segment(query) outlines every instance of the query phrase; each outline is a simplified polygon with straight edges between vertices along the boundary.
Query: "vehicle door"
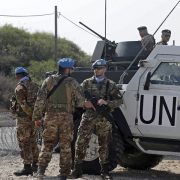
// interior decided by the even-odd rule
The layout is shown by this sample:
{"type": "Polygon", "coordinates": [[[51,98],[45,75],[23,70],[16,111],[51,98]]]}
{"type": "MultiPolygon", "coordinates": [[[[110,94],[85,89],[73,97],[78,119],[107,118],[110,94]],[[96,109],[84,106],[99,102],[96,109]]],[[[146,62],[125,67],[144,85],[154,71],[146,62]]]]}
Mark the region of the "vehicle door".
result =
{"type": "Polygon", "coordinates": [[[175,62],[167,61],[162,61],[154,68],[152,68],[148,74],[149,69],[140,79],[139,92],[139,99],[137,111],[137,120],[136,125],[139,130],[143,136],[148,137],[154,137],[170,139],[180,139],[180,61],[175,62]]]}

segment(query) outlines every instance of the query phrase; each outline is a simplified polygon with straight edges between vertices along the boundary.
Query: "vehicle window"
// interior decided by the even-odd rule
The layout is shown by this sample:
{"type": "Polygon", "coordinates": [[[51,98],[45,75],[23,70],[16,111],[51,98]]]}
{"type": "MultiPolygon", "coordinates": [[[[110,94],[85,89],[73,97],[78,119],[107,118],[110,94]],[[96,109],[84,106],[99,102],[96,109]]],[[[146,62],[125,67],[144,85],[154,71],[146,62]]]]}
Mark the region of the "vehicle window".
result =
{"type": "Polygon", "coordinates": [[[171,63],[165,62],[167,63],[161,63],[152,75],[151,79],[150,80],[151,84],[155,84],[172,85],[180,85],[180,63],[171,63]]]}

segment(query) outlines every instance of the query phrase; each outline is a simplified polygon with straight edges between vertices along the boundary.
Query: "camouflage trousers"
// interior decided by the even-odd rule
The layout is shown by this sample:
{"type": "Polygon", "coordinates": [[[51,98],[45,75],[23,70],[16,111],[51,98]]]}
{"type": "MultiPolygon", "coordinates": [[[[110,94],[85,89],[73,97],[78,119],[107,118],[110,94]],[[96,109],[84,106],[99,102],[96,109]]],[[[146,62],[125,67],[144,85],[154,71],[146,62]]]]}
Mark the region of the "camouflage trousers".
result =
{"type": "Polygon", "coordinates": [[[76,143],[75,162],[76,163],[82,163],[82,161],[85,157],[87,146],[88,148],[89,143],[92,133],[96,134],[98,136],[99,148],[99,158],[101,166],[103,164],[109,163],[108,162],[108,155],[109,153],[108,148],[109,150],[108,146],[111,136],[112,128],[110,122],[108,121],[104,118],[100,116],[95,118],[91,115],[84,113],[82,117],[82,118],[79,129],[78,130],[78,137],[76,143]]]}
{"type": "Polygon", "coordinates": [[[59,162],[60,168],[60,174],[63,175],[69,175],[71,171],[72,158],[71,149],[71,144],[73,137],[73,115],[65,112],[60,113],[54,112],[49,112],[45,114],[44,128],[43,135],[43,143],[39,157],[39,161],[38,161],[40,166],[47,166],[50,161],[52,157],[52,153],[54,145],[58,142],[60,143],[60,164],[59,162]]]}
{"type": "Polygon", "coordinates": [[[32,122],[30,118],[20,118],[18,117],[16,122],[17,134],[17,138],[19,145],[19,147],[21,151],[21,156],[23,160],[23,163],[26,164],[37,163],[38,161],[39,150],[36,141],[36,131],[34,126],[34,122],[32,122]]]}

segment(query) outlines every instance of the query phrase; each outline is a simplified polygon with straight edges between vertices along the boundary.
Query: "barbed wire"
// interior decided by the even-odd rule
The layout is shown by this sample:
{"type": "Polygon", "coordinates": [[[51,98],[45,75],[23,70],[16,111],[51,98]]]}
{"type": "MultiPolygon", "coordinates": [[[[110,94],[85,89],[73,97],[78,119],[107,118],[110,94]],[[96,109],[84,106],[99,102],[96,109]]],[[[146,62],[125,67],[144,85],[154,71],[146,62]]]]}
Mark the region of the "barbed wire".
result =
{"type": "Polygon", "coordinates": [[[16,134],[15,121],[14,117],[15,118],[10,112],[0,112],[0,157],[2,157],[4,155],[13,154],[19,151],[18,143],[17,141],[16,134]]]}

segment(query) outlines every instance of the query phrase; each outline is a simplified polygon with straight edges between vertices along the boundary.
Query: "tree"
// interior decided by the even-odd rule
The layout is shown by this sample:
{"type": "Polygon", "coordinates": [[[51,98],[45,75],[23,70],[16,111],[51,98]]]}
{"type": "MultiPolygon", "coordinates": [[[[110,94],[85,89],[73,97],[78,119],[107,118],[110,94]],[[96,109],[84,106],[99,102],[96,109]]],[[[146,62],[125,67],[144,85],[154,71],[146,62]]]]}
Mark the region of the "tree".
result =
{"type": "MultiPolygon", "coordinates": [[[[17,66],[23,66],[27,67],[31,64],[32,60],[39,62],[47,61],[54,58],[54,35],[49,33],[41,32],[32,33],[32,34],[22,29],[17,28],[7,24],[6,26],[0,27],[0,70],[4,72],[6,75],[10,75],[13,69],[17,66]]],[[[64,38],[58,38],[57,43],[57,50],[58,48],[57,57],[59,58],[68,57],[72,58],[76,60],[76,66],[88,66],[90,62],[89,61],[90,57],[84,52],[74,43],[64,38]]]]}
{"type": "Polygon", "coordinates": [[[46,73],[46,72],[50,71],[54,71],[57,70],[57,66],[54,60],[50,59],[51,60],[39,62],[37,61],[32,61],[31,60],[30,65],[28,69],[30,75],[33,80],[40,84],[41,84],[41,82],[45,79],[46,73]]]}

